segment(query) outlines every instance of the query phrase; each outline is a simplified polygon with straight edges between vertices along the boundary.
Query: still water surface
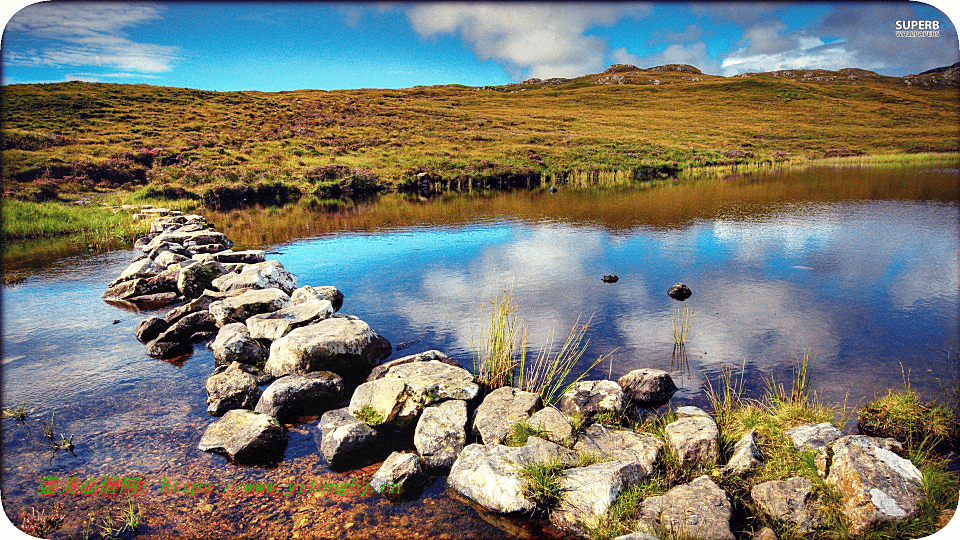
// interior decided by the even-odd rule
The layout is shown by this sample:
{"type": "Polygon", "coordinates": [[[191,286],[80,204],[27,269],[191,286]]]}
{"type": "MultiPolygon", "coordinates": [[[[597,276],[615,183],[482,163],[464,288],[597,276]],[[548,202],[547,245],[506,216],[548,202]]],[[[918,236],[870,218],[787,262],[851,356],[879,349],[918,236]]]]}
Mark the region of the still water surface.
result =
{"type": "MultiPolygon", "coordinates": [[[[826,401],[854,403],[903,384],[903,372],[924,397],[949,400],[958,378],[958,170],[933,168],[811,169],[730,178],[722,181],[612,192],[562,190],[558,195],[521,193],[411,201],[396,196],[333,211],[306,202],[283,209],[211,214],[212,220],[241,247],[264,247],[305,285],[336,285],[346,296],[342,312],[360,316],[394,344],[414,342],[393,358],[436,347],[470,367],[474,340],[480,336],[480,310],[500,291],[509,290],[530,330],[530,349],[565,335],[576,320],[589,321],[587,361],[610,355],[589,377],[617,377],[640,366],[670,370],[681,389],[674,402],[704,405],[703,382],[727,366],[743,372],[748,391],[758,397],[766,377],[788,378],[794,361],[807,350],[816,355],[811,385],[826,401]],[[684,354],[674,354],[673,314],[689,307],[692,323],[684,354]],[[680,304],[665,293],[677,281],[692,287],[693,297],[680,304]],[[604,274],[618,274],[618,283],[601,283],[604,274]]],[[[77,528],[88,512],[116,503],[91,497],[41,498],[37,489],[42,476],[137,475],[156,485],[164,478],[221,480],[239,475],[253,479],[370,477],[376,466],[340,476],[327,470],[316,455],[315,422],[293,428],[285,462],[276,470],[235,468],[195,449],[203,428],[214,420],[206,415],[203,384],[213,367],[212,353],[200,345],[186,361],[171,363],[148,358],[132,333],[143,314],[122,311],[101,301],[103,288],[135,257],[133,251],[121,250],[98,255],[65,257],[26,271],[28,278],[3,288],[3,404],[37,406],[26,427],[3,420],[3,489],[7,513],[60,501],[72,515],[67,526],[77,528]],[[57,431],[75,437],[76,455],[49,455],[38,428],[52,413],[57,431]]],[[[442,536],[455,522],[458,535],[495,536],[497,530],[470,508],[452,499],[437,481],[421,500],[394,506],[373,497],[339,500],[147,496],[145,534],[193,536],[254,533],[259,527],[274,527],[278,535],[361,533],[399,537],[442,536]]]]}

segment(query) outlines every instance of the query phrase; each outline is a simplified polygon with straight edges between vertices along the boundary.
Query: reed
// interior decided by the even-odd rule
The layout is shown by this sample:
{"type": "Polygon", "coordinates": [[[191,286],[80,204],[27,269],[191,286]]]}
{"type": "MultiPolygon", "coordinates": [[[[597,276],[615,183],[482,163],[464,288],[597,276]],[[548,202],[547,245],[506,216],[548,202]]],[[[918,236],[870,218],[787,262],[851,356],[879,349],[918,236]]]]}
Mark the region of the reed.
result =
{"type": "Polygon", "coordinates": [[[691,314],[688,307],[684,307],[683,310],[675,309],[673,313],[673,323],[674,345],[675,348],[681,348],[685,347],[686,340],[691,326],[691,314]]]}

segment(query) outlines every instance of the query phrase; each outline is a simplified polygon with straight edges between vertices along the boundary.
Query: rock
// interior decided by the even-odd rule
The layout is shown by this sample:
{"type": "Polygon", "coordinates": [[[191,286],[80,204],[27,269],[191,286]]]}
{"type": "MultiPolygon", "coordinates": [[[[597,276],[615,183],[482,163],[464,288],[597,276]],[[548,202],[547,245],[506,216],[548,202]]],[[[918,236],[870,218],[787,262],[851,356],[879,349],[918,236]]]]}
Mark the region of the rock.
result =
{"type": "Polygon", "coordinates": [[[316,300],[295,305],[290,305],[275,311],[251,316],[245,321],[253,339],[266,339],[272,341],[279,339],[293,329],[320,320],[328,318],[334,313],[332,306],[329,301],[316,300]]]}
{"type": "Polygon", "coordinates": [[[188,353],[192,351],[192,343],[188,341],[184,342],[177,342],[163,341],[156,339],[147,344],[147,354],[151,357],[161,359],[173,358],[188,353]]]}
{"type": "Polygon", "coordinates": [[[475,412],[472,431],[484,444],[501,443],[512,431],[514,424],[527,419],[543,406],[539,394],[524,391],[511,387],[502,387],[488,394],[475,412]]]}
{"type": "Polygon", "coordinates": [[[225,291],[237,289],[259,289],[278,288],[289,294],[296,288],[297,280],[296,276],[286,271],[278,261],[268,260],[261,263],[246,265],[237,272],[224,275],[217,278],[213,281],[213,286],[220,291],[225,291]]]}
{"type": "Polygon", "coordinates": [[[424,474],[420,457],[414,453],[408,453],[392,452],[369,481],[371,487],[389,500],[400,500],[420,491],[427,482],[427,476],[424,474]]]}
{"type": "Polygon", "coordinates": [[[276,311],[289,305],[289,296],[281,290],[276,288],[248,290],[240,294],[212,302],[209,307],[210,312],[219,327],[236,322],[244,323],[250,317],[257,314],[276,311]]]}
{"type": "Polygon", "coordinates": [[[636,531],[631,533],[614,538],[614,540],[660,540],[655,537],[649,535],[640,531],[636,531]]]}
{"type": "Polygon", "coordinates": [[[189,256],[189,251],[184,248],[180,243],[162,242],[150,249],[145,251],[147,253],[147,257],[154,260],[165,252],[170,252],[185,256],[189,256]]]}
{"type": "Polygon", "coordinates": [[[136,239],[134,243],[134,249],[142,251],[142,248],[146,246],[156,235],[154,234],[150,234],[136,239]]]}
{"type": "Polygon", "coordinates": [[[669,449],[674,453],[683,467],[697,467],[704,468],[712,466],[718,457],[719,441],[719,430],[716,423],[707,413],[696,407],[681,407],[677,412],[678,419],[665,427],[664,431],[669,449]]]}
{"type": "Polygon", "coordinates": [[[313,300],[326,300],[332,303],[334,311],[339,311],[343,304],[344,296],[336,287],[330,286],[314,287],[308,286],[304,286],[295,290],[291,295],[291,303],[295,305],[313,300]]]}
{"type": "Polygon", "coordinates": [[[282,459],[286,440],[286,433],[274,417],[240,409],[235,409],[229,411],[219,420],[208,426],[202,437],[198,447],[200,450],[224,455],[235,463],[260,464],[277,462],[282,459]]]}
{"type": "Polygon", "coordinates": [[[153,340],[169,327],[169,325],[165,320],[154,317],[148,317],[139,323],[135,331],[136,338],[142,343],[147,343],[153,340]]]}
{"type": "Polygon", "coordinates": [[[578,453],[574,451],[545,439],[534,436],[528,437],[524,448],[531,450],[531,460],[538,462],[543,462],[555,460],[564,468],[569,468],[579,463],[580,458],[578,453]]]}
{"type": "Polygon", "coordinates": [[[652,473],[659,459],[663,444],[659,439],[652,434],[625,430],[612,430],[600,425],[592,425],[582,432],[573,448],[576,452],[587,454],[592,454],[602,461],[633,461],[638,463],[646,476],[652,473]]]}
{"type": "Polygon", "coordinates": [[[414,362],[438,361],[455,367],[459,367],[458,363],[442,352],[435,350],[428,351],[395,359],[375,366],[366,380],[371,381],[384,377],[391,368],[398,365],[414,362]]]}
{"type": "Polygon", "coordinates": [[[690,483],[674,487],[663,495],[650,497],[644,500],[641,506],[641,516],[655,531],[658,525],[678,537],[701,538],[715,540],[736,540],[730,529],[732,510],[728,495],[707,476],[701,476],[690,483]]]}
{"type": "Polygon", "coordinates": [[[217,261],[207,261],[194,264],[180,270],[177,281],[177,289],[185,296],[189,298],[197,298],[204,290],[212,287],[212,282],[217,278],[227,274],[227,269],[217,261]]]}
{"type": "Polygon", "coordinates": [[[841,432],[829,422],[815,424],[807,424],[784,430],[784,434],[789,438],[797,450],[803,450],[807,449],[818,450],[824,450],[842,436],[841,432]]]}
{"type": "Polygon", "coordinates": [[[352,395],[348,409],[351,414],[368,424],[374,426],[395,422],[399,418],[399,424],[405,424],[414,419],[419,412],[414,401],[408,399],[407,385],[402,381],[394,379],[380,379],[372,382],[366,382],[358,386],[352,395]],[[409,400],[411,406],[407,406],[409,400]]]}
{"type": "Polygon", "coordinates": [[[126,300],[131,298],[170,292],[180,293],[176,287],[176,283],[178,272],[166,270],[158,274],[147,277],[135,277],[121,282],[109,288],[103,294],[103,299],[108,300],[126,300]]]}
{"type": "Polygon", "coordinates": [[[600,279],[605,283],[616,283],[619,279],[620,278],[616,275],[605,275],[600,279]]]}
{"type": "Polygon", "coordinates": [[[152,251],[163,243],[174,243],[186,247],[188,243],[193,245],[212,244],[218,244],[224,246],[223,249],[232,247],[233,243],[227,238],[225,234],[217,231],[208,230],[204,231],[178,232],[173,231],[160,233],[144,247],[144,251],[148,252],[152,251]]]}
{"type": "Polygon", "coordinates": [[[210,313],[206,311],[198,311],[185,315],[179,319],[157,337],[157,340],[164,342],[183,342],[188,341],[192,335],[199,332],[216,331],[217,327],[210,313]]]}
{"type": "Polygon", "coordinates": [[[246,326],[242,323],[232,323],[221,327],[211,346],[216,364],[229,364],[233,362],[258,366],[262,366],[268,355],[267,349],[257,341],[251,338],[246,326]]]}
{"type": "Polygon", "coordinates": [[[229,296],[239,294],[243,291],[225,293],[208,290],[204,290],[200,295],[186,303],[171,310],[164,317],[168,323],[172,323],[187,314],[194,312],[208,309],[211,303],[228,297],[229,296]]]}
{"type": "Polygon", "coordinates": [[[527,420],[527,424],[531,427],[544,432],[545,438],[557,444],[565,444],[572,440],[574,436],[574,430],[569,418],[554,407],[546,407],[536,412],[527,420]]]}
{"type": "Polygon", "coordinates": [[[616,498],[622,492],[639,482],[646,476],[639,464],[633,461],[613,461],[579,468],[575,468],[563,471],[561,482],[563,496],[557,508],[550,513],[550,521],[560,527],[584,532],[585,527],[596,527],[606,515],[616,498]]]}
{"type": "Polygon", "coordinates": [[[187,242],[183,245],[187,248],[191,255],[202,254],[218,254],[227,250],[227,246],[218,243],[206,244],[198,244],[191,242],[187,242]]]}
{"type": "Polygon", "coordinates": [[[642,405],[650,405],[661,404],[667,401],[678,389],[669,374],[665,371],[656,369],[645,368],[631,371],[618,379],[618,384],[631,399],[642,405]]]}
{"type": "Polygon", "coordinates": [[[371,368],[391,353],[392,348],[389,342],[371,329],[365,322],[355,318],[335,317],[295,329],[271,344],[269,357],[264,370],[276,376],[322,370],[332,371],[350,380],[360,379],[367,376],[371,368]]]}
{"type": "Polygon", "coordinates": [[[826,482],[839,490],[843,501],[842,510],[847,519],[854,534],[862,534],[882,522],[911,518],[917,513],[922,495],[922,473],[909,461],[893,453],[885,440],[861,435],[840,437],[833,445],[833,459],[826,482]]]}
{"type": "Polygon", "coordinates": [[[595,381],[580,381],[570,387],[562,396],[559,405],[560,410],[570,416],[578,415],[585,418],[604,412],[618,412],[624,409],[627,404],[626,397],[620,386],[615,382],[607,380],[597,380],[595,381]]]}
{"type": "Polygon", "coordinates": [[[820,521],[818,509],[813,499],[813,485],[808,479],[801,477],[794,477],[783,481],[770,481],[755,485],[751,490],[751,498],[766,515],[774,519],[785,523],[801,534],[810,534],[820,521]]]}
{"type": "Polygon", "coordinates": [[[232,409],[252,409],[260,397],[260,391],[257,386],[256,378],[244,369],[244,365],[234,361],[228,366],[222,366],[216,369],[206,380],[205,387],[207,395],[208,413],[215,416],[219,416],[232,409]]]}
{"type": "Polygon", "coordinates": [[[180,263],[184,261],[190,260],[189,258],[172,251],[164,251],[158,255],[154,261],[155,264],[165,269],[172,265],[180,263]]]}
{"type": "Polygon", "coordinates": [[[382,451],[381,439],[376,431],[363,422],[350,415],[346,408],[330,410],[321,416],[318,426],[319,437],[318,446],[322,455],[331,467],[340,468],[348,465],[365,464],[377,459],[378,453],[382,451]]]}
{"type": "Polygon", "coordinates": [[[113,287],[122,282],[137,278],[146,278],[158,274],[164,270],[165,268],[155,263],[149,257],[135,261],[130,265],[114,280],[110,282],[109,287],[113,287]]]}
{"type": "Polygon", "coordinates": [[[724,472],[733,473],[740,473],[754,468],[762,464],[762,456],[756,441],[756,434],[755,430],[751,430],[740,439],[736,444],[734,448],[733,454],[724,469],[724,472]]]}
{"type": "Polygon", "coordinates": [[[390,367],[382,379],[399,379],[407,384],[412,395],[416,396],[425,395],[425,402],[440,401],[451,399],[471,401],[479,395],[479,387],[473,380],[473,375],[466,369],[435,360],[421,362],[412,362],[397,364],[390,367]]]}
{"type": "Polygon", "coordinates": [[[265,261],[265,251],[261,250],[249,250],[239,251],[225,250],[213,254],[213,260],[222,263],[238,263],[251,264],[260,263],[265,261]]]}
{"type": "Polygon", "coordinates": [[[105,300],[110,303],[133,306],[137,311],[156,309],[168,305],[177,301],[181,298],[178,293],[172,292],[165,292],[146,295],[131,297],[125,300],[117,302],[109,300],[105,300]]]}
{"type": "Polygon", "coordinates": [[[278,378],[264,391],[255,408],[256,412],[273,416],[283,423],[289,423],[303,416],[316,416],[330,409],[341,400],[344,390],[344,382],[340,376],[328,371],[319,371],[300,375],[289,375],[278,378]]]}
{"type": "Polygon", "coordinates": [[[414,443],[425,464],[432,468],[446,468],[451,466],[466,444],[467,404],[461,400],[449,400],[436,405],[426,407],[418,420],[414,433],[414,443]]]}
{"type": "Polygon", "coordinates": [[[765,527],[753,535],[753,540],[778,540],[776,533],[769,527],[765,527]]]}
{"type": "Polygon", "coordinates": [[[667,293],[670,297],[676,300],[680,301],[684,301],[692,296],[692,292],[689,287],[682,283],[677,283],[670,288],[667,293]]]}
{"type": "Polygon", "coordinates": [[[490,444],[469,444],[462,450],[453,465],[447,480],[447,485],[455,491],[466,497],[471,499],[486,509],[499,513],[530,512],[536,508],[536,504],[525,496],[526,483],[520,476],[520,468],[534,462],[532,450],[525,447],[508,447],[495,443],[490,444]]]}

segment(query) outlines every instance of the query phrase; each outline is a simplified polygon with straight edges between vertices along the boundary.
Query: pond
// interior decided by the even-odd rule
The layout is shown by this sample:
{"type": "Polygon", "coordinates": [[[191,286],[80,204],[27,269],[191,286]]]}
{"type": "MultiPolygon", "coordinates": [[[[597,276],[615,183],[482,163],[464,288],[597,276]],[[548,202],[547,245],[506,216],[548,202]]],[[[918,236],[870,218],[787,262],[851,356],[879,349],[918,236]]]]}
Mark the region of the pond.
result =
{"type": "MultiPolygon", "coordinates": [[[[470,369],[474,347],[481,334],[480,316],[497,294],[508,291],[528,329],[531,351],[589,321],[581,370],[603,355],[587,378],[614,378],[641,366],[669,370],[680,388],[673,403],[705,405],[704,382],[728,368],[743,378],[747,394],[758,398],[770,377],[788,382],[794,363],[807,352],[814,358],[810,386],[825,401],[852,405],[908,383],[925,398],[956,401],[960,363],[958,359],[958,237],[958,169],[931,167],[818,167],[762,171],[719,180],[613,190],[561,188],[558,193],[530,192],[446,196],[427,201],[392,195],[346,206],[306,200],[288,207],[205,214],[241,248],[265,248],[304,284],[337,286],[346,297],[342,311],[364,319],[396,347],[393,357],[439,348],[470,369]],[[674,321],[686,309],[691,324],[683,351],[674,349],[674,321]],[[694,296],[680,304],[666,294],[678,281],[690,286],[694,296]],[[601,281],[606,273],[620,277],[616,284],[601,281]]],[[[132,332],[146,314],[123,311],[100,300],[106,286],[136,255],[129,249],[89,255],[82,250],[36,264],[20,256],[4,263],[21,280],[3,287],[3,405],[35,408],[23,426],[10,418],[3,419],[3,505],[15,523],[20,510],[63,508],[68,533],[123,505],[119,498],[40,494],[40,482],[47,477],[142,477],[149,492],[139,499],[145,518],[140,536],[222,537],[268,532],[278,537],[353,534],[388,537],[491,537],[516,524],[497,522],[455,499],[438,479],[418,501],[393,505],[376,497],[276,497],[221,493],[206,497],[160,494],[161,479],[226,483],[235,478],[280,482],[301,479],[370,478],[377,465],[339,475],[328,470],[315,450],[316,421],[292,427],[284,462],[275,469],[239,468],[195,449],[204,428],[214,420],[205,413],[204,381],[214,366],[211,352],[199,344],[188,359],[175,363],[148,358],[132,332]],[[52,417],[55,433],[73,437],[76,455],[49,452],[40,427],[52,417]]],[[[543,537],[559,534],[549,527],[529,522],[520,533],[543,537]]]]}

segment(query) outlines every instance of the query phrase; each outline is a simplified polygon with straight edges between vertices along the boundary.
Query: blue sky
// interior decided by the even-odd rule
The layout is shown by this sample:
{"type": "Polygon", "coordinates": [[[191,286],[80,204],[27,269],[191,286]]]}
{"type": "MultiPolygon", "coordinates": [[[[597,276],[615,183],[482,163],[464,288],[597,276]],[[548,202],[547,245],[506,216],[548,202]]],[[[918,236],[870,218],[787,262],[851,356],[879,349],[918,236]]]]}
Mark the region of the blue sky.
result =
{"type": "Polygon", "coordinates": [[[668,63],[689,63],[708,73],[729,76],[737,73],[791,69],[860,67],[888,75],[904,75],[960,61],[956,31],[950,19],[936,8],[916,2],[692,3],[431,3],[169,2],[132,3],[46,2],[29,5],[13,15],[4,29],[1,53],[3,84],[76,80],[162,85],[225,91],[410,87],[431,84],[497,85],[531,78],[569,77],[602,71],[615,62],[648,67],[668,63]],[[931,20],[939,23],[940,37],[908,38],[895,36],[897,20],[931,20]]]}

